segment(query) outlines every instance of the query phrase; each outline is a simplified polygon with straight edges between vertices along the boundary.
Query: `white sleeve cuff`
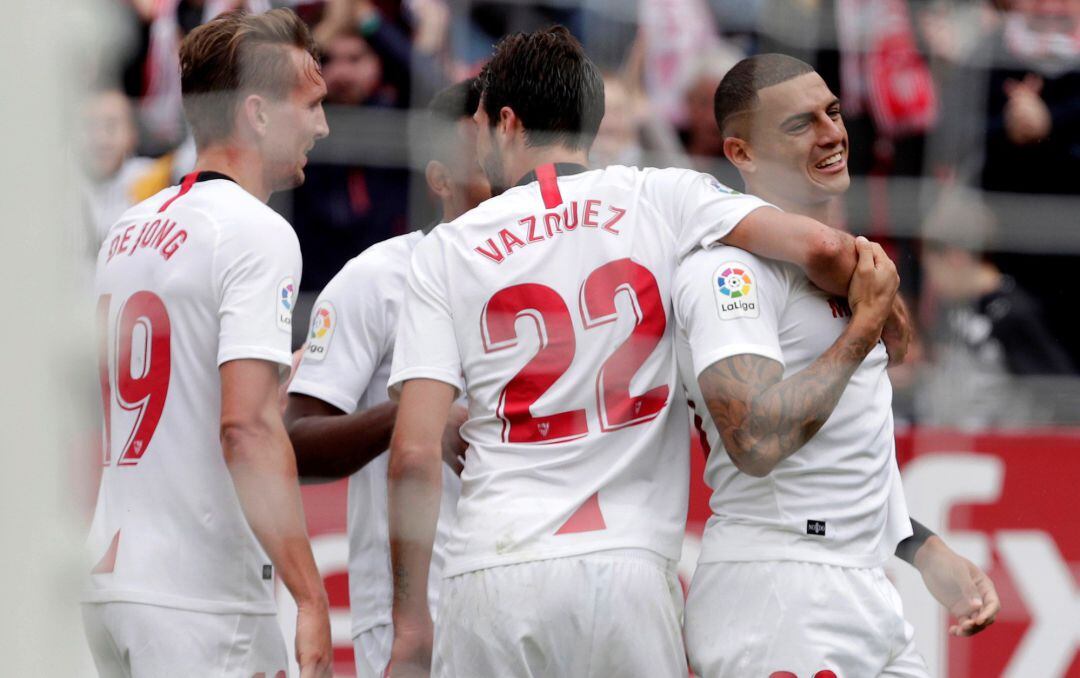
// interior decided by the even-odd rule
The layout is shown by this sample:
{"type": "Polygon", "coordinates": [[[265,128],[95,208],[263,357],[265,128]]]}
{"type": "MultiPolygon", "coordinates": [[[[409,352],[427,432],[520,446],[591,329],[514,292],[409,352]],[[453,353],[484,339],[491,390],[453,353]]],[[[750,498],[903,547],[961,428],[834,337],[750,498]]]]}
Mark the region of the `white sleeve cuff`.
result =
{"type": "Polygon", "coordinates": [[[405,369],[391,375],[388,384],[388,394],[391,400],[395,402],[399,400],[402,386],[405,381],[416,379],[429,379],[446,383],[454,387],[455,391],[454,399],[459,398],[464,391],[464,383],[461,375],[443,369],[428,367],[416,367],[405,369]]]}
{"type": "Polygon", "coordinates": [[[776,346],[746,343],[723,345],[709,351],[699,354],[695,352],[693,356],[695,372],[698,377],[710,366],[724,359],[739,355],[749,354],[761,356],[775,361],[784,366],[782,354],[776,346]]]}

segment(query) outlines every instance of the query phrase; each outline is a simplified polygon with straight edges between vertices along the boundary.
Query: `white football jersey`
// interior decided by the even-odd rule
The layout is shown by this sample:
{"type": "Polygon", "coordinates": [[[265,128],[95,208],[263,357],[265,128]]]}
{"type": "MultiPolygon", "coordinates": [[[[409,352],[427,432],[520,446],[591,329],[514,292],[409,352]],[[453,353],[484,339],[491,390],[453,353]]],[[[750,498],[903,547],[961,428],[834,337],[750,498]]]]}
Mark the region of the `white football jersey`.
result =
{"type": "Polygon", "coordinates": [[[290,366],[291,311],[302,272],[297,237],[283,218],[231,180],[215,173],[188,174],[180,187],[172,187],[129,209],[109,232],[98,255],[96,283],[100,329],[101,389],[104,406],[104,468],[88,545],[94,564],[86,600],[92,602],[129,601],[205,612],[274,613],[273,569],[244,516],[219,441],[221,398],[220,365],[233,359],[260,359],[290,366]]]}
{"type": "Polygon", "coordinates": [[[912,534],[895,455],[890,387],[885,346],[880,341],[855,371],[827,422],[803,447],[777,465],[769,475],[760,479],[738,471],[727,454],[699,389],[697,378],[711,364],[739,354],[756,354],[783,364],[785,379],[805,369],[834,343],[852,315],[846,300],[820,291],[796,266],[757,257],[737,248],[721,246],[687,256],[675,276],[674,295],[680,368],[695,415],[694,421],[711,449],[706,467],[706,481],[711,490],[711,515],[704,534],[700,562],[763,560],[797,560],[855,567],[878,566],[894,553],[897,542],[912,534]]]}
{"type": "Polygon", "coordinates": [[[599,170],[547,165],[519,184],[448,224],[441,225],[416,247],[411,267],[389,385],[396,391],[405,380],[421,378],[443,381],[468,394],[469,417],[462,434],[469,444],[456,523],[447,548],[446,576],[492,566],[620,548],[644,548],[677,560],[683,536],[688,492],[688,415],[679,386],[674,356],[671,282],[678,253],[726,235],[744,216],[766,204],[757,198],[734,193],[707,175],[687,170],[646,170],[617,166],[599,170]]]}
{"type": "MultiPolygon", "coordinates": [[[[411,254],[424,233],[417,231],[376,244],[350,261],[325,287],[313,308],[305,353],[288,391],[320,399],[347,413],[367,409],[387,401],[387,387],[399,314],[405,291],[405,281],[411,254]]],[[[388,453],[384,452],[350,477],[348,495],[349,574],[352,638],[373,627],[391,623],[392,590],[387,509],[387,485],[388,453]]],[[[444,463],[442,500],[429,580],[429,605],[435,614],[442,575],[443,549],[453,518],[460,489],[460,480],[444,463]]]]}

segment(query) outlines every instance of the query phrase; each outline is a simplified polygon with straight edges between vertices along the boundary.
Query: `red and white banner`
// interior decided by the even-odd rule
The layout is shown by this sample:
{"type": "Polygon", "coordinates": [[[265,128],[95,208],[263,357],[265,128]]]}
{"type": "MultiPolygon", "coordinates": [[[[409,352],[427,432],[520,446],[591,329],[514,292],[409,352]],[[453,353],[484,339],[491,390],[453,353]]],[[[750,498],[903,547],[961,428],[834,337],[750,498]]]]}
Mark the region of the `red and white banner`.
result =
{"type": "MultiPolygon", "coordinates": [[[[1000,676],[1023,678],[1080,677],[1080,510],[1074,512],[1071,504],[1080,486],[1080,430],[999,434],[962,434],[918,429],[897,436],[898,452],[911,514],[944,537],[951,546],[987,571],[995,583],[1004,605],[994,626],[973,638],[949,638],[946,621],[940,606],[928,595],[916,570],[895,560],[889,572],[904,598],[906,618],[916,627],[918,647],[930,666],[932,675],[953,678],[1000,676]]],[[[336,670],[341,677],[354,675],[348,616],[345,482],[304,487],[304,496],[315,553],[324,573],[333,611],[336,670]]],[[[688,525],[680,574],[688,582],[700,547],[699,535],[708,516],[708,490],[701,481],[704,456],[695,443],[693,479],[688,525]]],[[[296,610],[282,589],[278,597],[287,639],[291,639],[296,610]]]]}

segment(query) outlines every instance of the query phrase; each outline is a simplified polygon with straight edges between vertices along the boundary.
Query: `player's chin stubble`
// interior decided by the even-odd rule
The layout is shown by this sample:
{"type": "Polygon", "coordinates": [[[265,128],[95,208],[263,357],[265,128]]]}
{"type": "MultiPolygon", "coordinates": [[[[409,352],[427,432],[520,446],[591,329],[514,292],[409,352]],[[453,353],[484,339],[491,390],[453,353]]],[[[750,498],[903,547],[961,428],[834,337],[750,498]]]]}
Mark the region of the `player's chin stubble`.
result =
{"type": "Polygon", "coordinates": [[[491,196],[499,195],[509,188],[505,174],[505,165],[495,138],[494,130],[488,130],[488,137],[487,154],[480,159],[480,163],[487,178],[491,189],[491,196]]]}
{"type": "Polygon", "coordinates": [[[488,179],[490,186],[492,196],[496,196],[502,193],[508,188],[505,176],[505,171],[502,160],[497,151],[493,149],[485,159],[482,164],[484,172],[488,179]]]}

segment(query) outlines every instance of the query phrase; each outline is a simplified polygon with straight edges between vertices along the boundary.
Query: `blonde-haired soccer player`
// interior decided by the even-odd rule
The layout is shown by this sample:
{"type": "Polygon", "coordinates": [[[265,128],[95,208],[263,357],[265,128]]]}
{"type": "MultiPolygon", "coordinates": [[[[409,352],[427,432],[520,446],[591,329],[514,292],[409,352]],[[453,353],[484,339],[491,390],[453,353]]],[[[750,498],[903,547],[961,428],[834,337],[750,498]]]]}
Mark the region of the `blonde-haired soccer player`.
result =
{"type": "Polygon", "coordinates": [[[287,655],[275,615],[274,574],[280,576],[298,603],[296,649],[302,677],[328,675],[332,657],[326,594],[307,539],[293,453],[277,406],[279,371],[290,364],[291,311],[302,268],[298,242],[289,224],[265,204],[272,192],[301,184],[307,150],[328,131],[321,104],[325,89],[306,26],[290,10],[275,10],[264,14],[228,13],[190,32],[181,47],[183,105],[198,148],[196,170],[182,181],[128,210],[110,230],[98,256],[96,285],[101,326],[101,387],[105,418],[104,471],[88,545],[95,559],[84,607],[85,627],[100,673],[111,676],[285,676],[287,655]]]}

